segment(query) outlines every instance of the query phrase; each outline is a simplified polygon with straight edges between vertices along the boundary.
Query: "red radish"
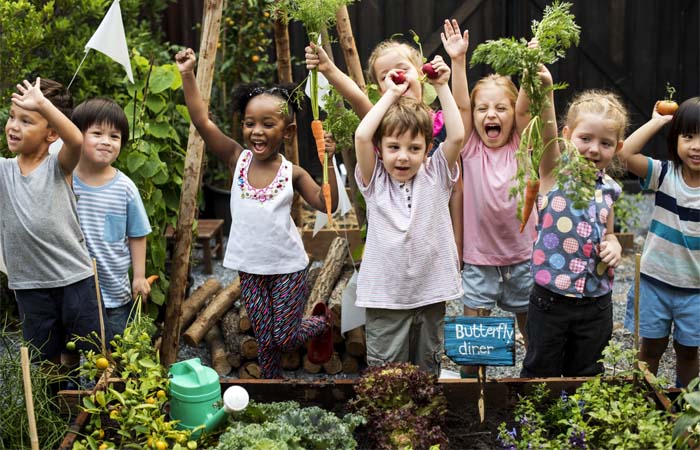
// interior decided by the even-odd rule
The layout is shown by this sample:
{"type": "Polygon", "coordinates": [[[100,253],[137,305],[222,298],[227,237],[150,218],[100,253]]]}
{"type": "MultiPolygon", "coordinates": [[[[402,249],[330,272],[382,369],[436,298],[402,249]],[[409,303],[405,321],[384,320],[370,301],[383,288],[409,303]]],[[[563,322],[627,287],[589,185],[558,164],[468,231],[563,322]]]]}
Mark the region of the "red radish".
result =
{"type": "Polygon", "coordinates": [[[402,72],[397,72],[391,76],[392,81],[396,84],[398,85],[403,84],[406,80],[405,74],[402,72]]]}
{"type": "Polygon", "coordinates": [[[422,68],[423,73],[430,79],[434,79],[438,77],[439,73],[433,68],[432,64],[428,62],[423,65],[422,68]]]}

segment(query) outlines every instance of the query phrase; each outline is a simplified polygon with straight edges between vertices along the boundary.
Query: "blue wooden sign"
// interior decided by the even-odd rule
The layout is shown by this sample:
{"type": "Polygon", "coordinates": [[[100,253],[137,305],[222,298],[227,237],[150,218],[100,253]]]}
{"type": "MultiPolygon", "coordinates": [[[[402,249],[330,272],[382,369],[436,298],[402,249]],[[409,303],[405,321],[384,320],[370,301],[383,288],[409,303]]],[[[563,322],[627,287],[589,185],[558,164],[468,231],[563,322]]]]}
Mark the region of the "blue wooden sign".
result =
{"type": "Polygon", "coordinates": [[[464,365],[514,366],[515,360],[514,337],[515,339],[514,322],[513,317],[481,317],[451,316],[445,318],[444,332],[445,352],[448,357],[457,364],[464,365]]]}

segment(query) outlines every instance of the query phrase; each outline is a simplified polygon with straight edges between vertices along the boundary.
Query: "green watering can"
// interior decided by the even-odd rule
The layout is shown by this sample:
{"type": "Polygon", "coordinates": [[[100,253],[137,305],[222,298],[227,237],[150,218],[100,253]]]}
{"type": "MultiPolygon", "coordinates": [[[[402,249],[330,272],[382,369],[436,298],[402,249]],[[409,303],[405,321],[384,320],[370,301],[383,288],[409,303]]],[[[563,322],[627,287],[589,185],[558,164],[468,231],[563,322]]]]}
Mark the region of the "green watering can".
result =
{"type": "Polygon", "coordinates": [[[169,370],[170,410],[170,419],[179,421],[177,427],[181,429],[188,429],[193,430],[192,438],[197,439],[202,431],[211,432],[215,430],[224,423],[224,419],[233,411],[243,410],[248,404],[249,396],[246,390],[240,386],[231,386],[225,392],[223,398],[224,407],[218,408],[222,400],[218,373],[212,368],[202,365],[198,357],[173,364],[169,370]]]}

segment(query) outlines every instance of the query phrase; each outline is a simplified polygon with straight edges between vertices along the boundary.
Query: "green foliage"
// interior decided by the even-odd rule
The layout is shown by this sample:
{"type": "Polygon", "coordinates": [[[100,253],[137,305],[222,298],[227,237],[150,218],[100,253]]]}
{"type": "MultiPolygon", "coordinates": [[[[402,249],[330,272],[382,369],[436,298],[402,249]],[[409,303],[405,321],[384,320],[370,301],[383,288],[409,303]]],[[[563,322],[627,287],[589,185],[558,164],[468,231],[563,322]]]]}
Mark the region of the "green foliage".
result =
{"type": "MultiPolygon", "coordinates": [[[[31,449],[28,427],[20,353],[17,349],[21,345],[28,345],[22,342],[21,333],[10,331],[5,323],[0,330],[0,384],[2,391],[0,398],[0,450],[31,449]]],[[[32,365],[30,369],[33,403],[40,449],[57,449],[65,431],[66,418],[61,416],[58,411],[58,406],[51,394],[51,385],[67,377],[58,375],[58,369],[46,361],[43,366],[32,365]]],[[[39,351],[29,345],[30,359],[37,359],[39,351]]]]}
{"type": "Polygon", "coordinates": [[[147,274],[158,274],[161,281],[153,285],[150,298],[155,304],[163,305],[169,285],[165,271],[166,253],[166,242],[164,231],[167,224],[176,226],[187,144],[180,138],[186,134],[189,117],[180,99],[181,78],[175,64],[156,65],[152,67],[147,59],[135,52],[132,61],[136,84],[129,84],[127,93],[116,97],[117,102],[123,104],[134,137],[122,151],[115,165],[132,179],[138,187],[152,227],[152,233],[148,236],[147,263],[147,274]]]}
{"type": "Polygon", "coordinates": [[[682,393],[678,400],[678,409],[681,411],[675,422],[672,435],[674,444],[679,448],[697,448],[700,444],[700,378],[696,378],[691,381],[687,387],[683,389],[682,393]]]}
{"type": "Polygon", "coordinates": [[[444,449],[447,444],[447,437],[441,429],[447,409],[447,402],[437,381],[436,377],[409,363],[390,363],[381,366],[369,367],[355,385],[356,398],[351,401],[351,406],[359,413],[367,418],[369,436],[372,448],[383,449],[409,448],[426,449],[438,443],[444,449]]]}
{"type": "Polygon", "coordinates": [[[326,117],[324,126],[328,132],[332,133],[338,149],[354,149],[354,132],[360,121],[359,117],[349,108],[346,107],[343,98],[334,87],[330,87],[328,92],[324,98],[326,117]]]}
{"type": "Polygon", "coordinates": [[[233,413],[230,418],[231,424],[220,437],[218,445],[212,448],[217,450],[278,449],[296,449],[323,450],[327,449],[350,450],[357,447],[352,433],[356,427],[364,422],[363,417],[353,414],[348,414],[341,419],[334,414],[317,407],[309,407],[301,408],[297,402],[289,401],[288,402],[262,403],[251,402],[243,411],[233,413]]]}
{"type": "Polygon", "coordinates": [[[628,194],[623,191],[615,202],[614,206],[615,224],[617,229],[618,225],[620,232],[629,232],[640,227],[641,221],[639,204],[642,200],[642,193],[628,194]]]}
{"type": "Polygon", "coordinates": [[[536,387],[533,392],[519,399],[514,413],[517,426],[510,429],[503,422],[499,428],[499,440],[501,447],[515,450],[535,448],[550,449],[606,449],[611,448],[623,450],[652,449],[671,449],[671,422],[668,413],[655,409],[655,405],[646,395],[650,393],[630,382],[629,375],[635,372],[626,370],[615,373],[621,364],[631,366],[634,356],[634,350],[623,351],[619,344],[611,343],[604,353],[603,361],[614,368],[613,377],[597,376],[581,385],[572,396],[564,392],[554,400],[544,383],[536,387]]]}
{"type": "MultiPolygon", "coordinates": [[[[158,448],[158,441],[167,444],[167,448],[184,450],[191,433],[189,430],[180,430],[176,428],[176,421],[169,420],[164,410],[167,400],[168,378],[164,368],[160,363],[158,352],[153,345],[151,335],[156,329],[151,317],[141,312],[141,302],[135,302],[132,322],[127,326],[122,335],[115,335],[113,342],[114,349],[109,356],[110,364],[114,369],[113,375],[124,380],[124,388],[119,390],[110,385],[105,391],[100,390],[82,399],[82,409],[91,415],[87,428],[88,433],[72,447],[76,450],[96,449],[104,443],[110,448],[158,448]]],[[[81,375],[91,379],[101,374],[96,361],[104,356],[89,350],[83,354],[84,363],[81,367],[81,375]]]]}
{"type": "MultiPolygon", "coordinates": [[[[471,64],[487,63],[500,75],[519,75],[521,79],[521,86],[530,100],[529,110],[532,120],[523,130],[519,150],[515,153],[518,160],[518,169],[515,176],[516,184],[511,190],[511,196],[517,196],[525,190],[527,179],[538,180],[540,162],[549,142],[543,142],[545,124],[542,119],[542,113],[549,105],[548,96],[551,91],[565,88],[566,84],[560,83],[547,87],[543,86],[538,74],[540,65],[552,64],[564,56],[567,49],[572,45],[579,45],[580,27],[575,23],[573,15],[569,11],[572,4],[555,1],[544,9],[542,21],[533,21],[532,32],[540,44],[534,48],[528,48],[526,39],[505,38],[490,40],[477,46],[473,54],[471,64]]],[[[575,183],[570,183],[566,185],[586,188],[569,192],[578,206],[590,199],[584,197],[595,183],[595,177],[576,179],[575,183]]],[[[591,175],[591,170],[567,166],[564,169],[574,175],[591,175]]],[[[562,162],[579,163],[579,158],[572,154],[562,162]]],[[[522,210],[523,196],[519,195],[519,210],[522,210]]]]}
{"type": "Polygon", "coordinates": [[[577,209],[582,209],[587,208],[590,202],[594,198],[595,192],[595,183],[598,171],[593,162],[586,159],[570,141],[561,138],[560,145],[561,154],[556,171],[557,184],[569,195],[572,200],[572,205],[577,209]]]}

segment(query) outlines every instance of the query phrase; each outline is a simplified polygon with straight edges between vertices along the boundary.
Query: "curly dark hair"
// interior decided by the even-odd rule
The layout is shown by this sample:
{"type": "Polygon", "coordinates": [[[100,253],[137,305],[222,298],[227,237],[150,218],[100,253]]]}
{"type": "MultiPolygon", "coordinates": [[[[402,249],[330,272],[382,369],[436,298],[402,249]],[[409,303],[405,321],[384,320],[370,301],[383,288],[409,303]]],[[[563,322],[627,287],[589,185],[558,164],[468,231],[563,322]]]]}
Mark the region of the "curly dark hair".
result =
{"type": "Polygon", "coordinates": [[[294,99],[292,94],[296,88],[296,85],[289,83],[277,84],[267,87],[259,83],[247,83],[238,85],[233,91],[232,96],[232,103],[234,111],[238,112],[243,116],[248,103],[253,97],[264,94],[275,96],[283,100],[286,106],[285,120],[289,123],[293,122],[298,111],[298,107],[294,99]]]}

